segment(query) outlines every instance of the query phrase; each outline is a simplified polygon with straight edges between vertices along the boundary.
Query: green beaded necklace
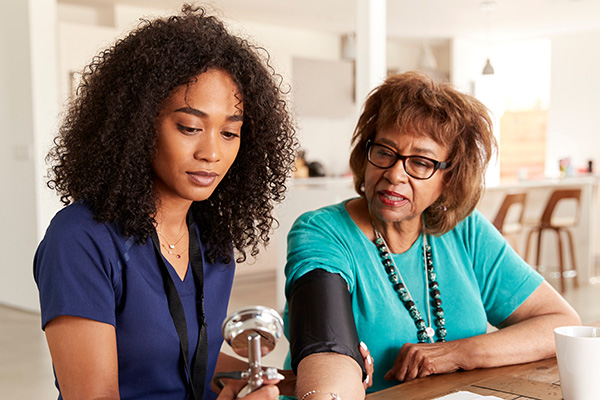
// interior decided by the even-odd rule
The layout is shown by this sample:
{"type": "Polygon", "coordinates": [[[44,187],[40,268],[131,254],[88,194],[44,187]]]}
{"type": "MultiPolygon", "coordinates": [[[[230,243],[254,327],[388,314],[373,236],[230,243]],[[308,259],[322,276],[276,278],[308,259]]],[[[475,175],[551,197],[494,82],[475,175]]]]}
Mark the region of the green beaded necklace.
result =
{"type": "Polygon", "coordinates": [[[427,242],[427,237],[423,232],[423,245],[425,272],[427,307],[429,326],[427,326],[413,300],[392,257],[386,242],[382,235],[374,225],[373,226],[376,237],[375,243],[380,253],[383,265],[393,286],[415,323],[418,341],[422,343],[429,341],[433,343],[433,337],[436,333],[438,338],[437,342],[445,342],[447,333],[445,326],[444,312],[441,306],[441,296],[434,268],[431,247],[427,242]],[[429,297],[431,297],[434,308],[436,331],[431,327],[431,319],[429,297]]]}

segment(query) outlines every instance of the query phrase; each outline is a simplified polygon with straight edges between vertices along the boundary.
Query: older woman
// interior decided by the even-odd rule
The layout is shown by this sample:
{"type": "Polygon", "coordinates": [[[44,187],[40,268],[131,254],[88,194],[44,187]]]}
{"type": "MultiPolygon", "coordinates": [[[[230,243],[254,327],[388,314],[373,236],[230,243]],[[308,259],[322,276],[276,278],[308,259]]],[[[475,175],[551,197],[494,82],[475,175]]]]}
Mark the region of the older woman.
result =
{"type": "Polygon", "coordinates": [[[496,146],[487,109],[476,99],[418,73],[408,73],[390,77],[368,97],[353,137],[353,148],[350,161],[359,197],[301,215],[289,233],[286,294],[288,298],[292,366],[298,372],[297,393],[300,399],[362,398],[365,394],[361,381],[364,371],[360,357],[354,349],[359,339],[369,346],[375,368],[372,391],[433,374],[527,362],[552,356],[554,352],[553,327],[580,323],[577,314],[548,283],[518,256],[493,226],[475,208],[483,190],[484,172],[496,146]],[[488,323],[500,329],[486,334],[488,323]]]}

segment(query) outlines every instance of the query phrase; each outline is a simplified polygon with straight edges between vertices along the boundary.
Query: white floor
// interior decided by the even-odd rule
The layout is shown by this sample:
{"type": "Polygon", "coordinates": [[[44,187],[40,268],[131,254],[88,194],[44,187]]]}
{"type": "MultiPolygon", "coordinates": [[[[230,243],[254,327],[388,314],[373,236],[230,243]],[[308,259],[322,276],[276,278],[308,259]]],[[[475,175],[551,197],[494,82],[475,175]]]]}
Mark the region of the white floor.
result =
{"type": "MultiPolygon", "coordinates": [[[[15,400],[48,400],[57,398],[51,364],[43,333],[40,328],[39,315],[0,306],[0,398],[15,400]]],[[[235,282],[230,306],[230,310],[236,310],[248,305],[261,305],[275,307],[275,286],[273,280],[264,279],[253,282],[235,282]]],[[[582,283],[578,289],[573,289],[570,283],[564,296],[578,311],[584,323],[600,320],[600,283],[596,284],[582,283]]],[[[274,352],[263,358],[263,364],[272,366],[281,367],[287,350],[287,343],[284,338],[278,345],[274,352]]],[[[550,280],[553,285],[557,282],[550,280]]]]}

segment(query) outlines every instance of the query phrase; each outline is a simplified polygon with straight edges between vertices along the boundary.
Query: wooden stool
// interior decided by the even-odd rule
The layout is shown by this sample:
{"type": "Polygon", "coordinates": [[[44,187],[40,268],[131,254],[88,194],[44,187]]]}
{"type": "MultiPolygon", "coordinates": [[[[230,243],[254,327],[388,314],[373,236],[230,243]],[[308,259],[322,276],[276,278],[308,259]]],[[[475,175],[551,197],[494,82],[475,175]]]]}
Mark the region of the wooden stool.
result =
{"type": "Polygon", "coordinates": [[[506,239],[516,252],[520,254],[517,240],[517,236],[522,230],[522,224],[525,207],[526,193],[522,192],[523,193],[507,193],[493,221],[493,224],[506,239]],[[518,209],[516,214],[514,213],[514,209],[518,209]],[[518,215],[516,219],[513,216],[518,215]],[[509,216],[509,210],[511,211],[509,216]]]}
{"type": "Polygon", "coordinates": [[[558,255],[560,274],[560,289],[563,293],[565,289],[565,268],[563,260],[563,246],[561,237],[561,233],[565,232],[568,238],[571,257],[571,268],[569,271],[574,271],[574,281],[575,287],[578,287],[578,282],[576,268],[575,248],[570,228],[578,226],[580,215],[580,205],[581,189],[557,189],[551,195],[547,203],[539,223],[532,227],[528,235],[526,245],[525,258],[527,261],[530,245],[530,240],[535,232],[538,234],[536,259],[535,268],[539,270],[541,253],[541,239],[543,230],[553,230],[557,233],[558,255]],[[570,218],[559,218],[553,217],[557,204],[562,201],[570,199],[576,201],[576,208],[575,215],[570,218]]]}

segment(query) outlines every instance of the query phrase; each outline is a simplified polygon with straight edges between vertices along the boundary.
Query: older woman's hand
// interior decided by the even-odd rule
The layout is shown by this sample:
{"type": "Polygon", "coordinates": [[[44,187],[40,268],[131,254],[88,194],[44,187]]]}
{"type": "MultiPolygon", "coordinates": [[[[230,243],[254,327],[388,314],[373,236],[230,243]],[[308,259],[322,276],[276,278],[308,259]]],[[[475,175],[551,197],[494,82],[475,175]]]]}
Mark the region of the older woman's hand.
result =
{"type": "Polygon", "coordinates": [[[461,368],[465,368],[465,352],[458,351],[460,346],[459,341],[452,341],[443,343],[407,343],[402,346],[391,370],[386,373],[384,377],[387,380],[391,380],[396,379],[404,382],[434,374],[446,373],[455,371],[461,368]]]}

